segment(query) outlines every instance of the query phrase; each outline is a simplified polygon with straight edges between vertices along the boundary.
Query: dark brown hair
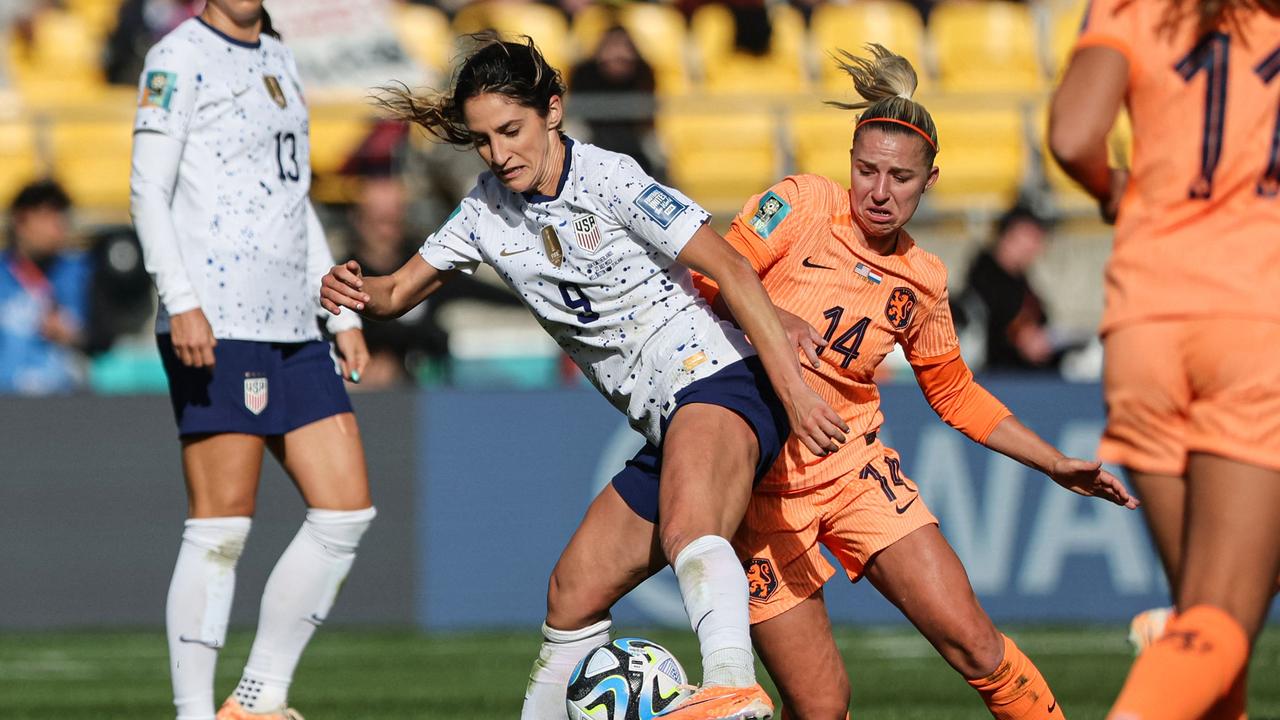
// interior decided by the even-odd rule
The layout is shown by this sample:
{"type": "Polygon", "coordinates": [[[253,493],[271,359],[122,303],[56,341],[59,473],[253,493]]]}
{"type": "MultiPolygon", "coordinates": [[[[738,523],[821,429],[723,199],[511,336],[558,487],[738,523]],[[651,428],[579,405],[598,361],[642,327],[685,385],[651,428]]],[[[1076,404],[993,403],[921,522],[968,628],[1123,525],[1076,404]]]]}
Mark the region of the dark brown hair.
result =
{"type": "Polygon", "coordinates": [[[1169,6],[1164,21],[1164,30],[1173,32],[1188,18],[1195,17],[1197,37],[1221,27],[1235,28],[1242,30],[1246,29],[1243,23],[1247,16],[1259,10],[1273,16],[1280,16],[1280,0],[1169,0],[1169,6]]]}
{"type": "Polygon", "coordinates": [[[546,118],[552,96],[563,96],[565,88],[560,72],[547,62],[530,37],[519,35],[516,41],[504,41],[496,32],[488,31],[468,36],[475,47],[461,64],[450,84],[450,90],[417,95],[404,85],[383,88],[374,101],[399,120],[416,123],[437,139],[456,146],[469,147],[474,146],[474,140],[466,125],[463,110],[467,99],[486,93],[501,94],[546,118]]]}

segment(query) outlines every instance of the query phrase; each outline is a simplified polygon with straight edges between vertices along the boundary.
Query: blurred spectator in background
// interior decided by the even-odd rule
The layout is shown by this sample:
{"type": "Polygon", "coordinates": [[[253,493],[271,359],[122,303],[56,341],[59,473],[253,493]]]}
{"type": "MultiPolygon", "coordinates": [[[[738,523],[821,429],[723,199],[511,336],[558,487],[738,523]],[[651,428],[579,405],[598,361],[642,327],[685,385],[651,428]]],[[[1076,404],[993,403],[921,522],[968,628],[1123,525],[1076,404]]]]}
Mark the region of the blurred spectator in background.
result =
{"type": "Polygon", "coordinates": [[[11,203],[9,245],[0,256],[0,392],[36,395],[69,392],[82,386],[84,379],[82,348],[88,308],[88,291],[91,269],[85,254],[70,249],[70,198],[55,181],[39,181],[22,188],[11,203]]]}
{"type": "Polygon", "coordinates": [[[655,108],[655,73],[638,51],[631,37],[622,26],[613,26],[606,31],[591,57],[574,66],[571,71],[569,88],[573,96],[574,112],[584,116],[592,144],[633,157],[647,173],[661,180],[656,152],[652,152],[655,108]]]}
{"type": "Polygon", "coordinates": [[[145,333],[148,347],[152,345],[149,331],[154,312],[152,281],[143,263],[141,246],[132,226],[106,226],[93,233],[88,242],[88,258],[92,273],[88,302],[89,312],[84,335],[84,350],[91,356],[110,350],[120,337],[145,333]]]}
{"type": "Polygon", "coordinates": [[[1027,203],[1018,202],[998,220],[995,239],[975,256],[968,270],[965,287],[958,297],[955,315],[958,323],[979,331],[975,336],[985,336],[985,368],[989,370],[1055,370],[1067,349],[1054,337],[1043,303],[1031,285],[1027,273],[1044,251],[1051,222],[1027,203]]]}
{"type": "MultiPolygon", "coordinates": [[[[448,381],[449,363],[448,333],[439,322],[439,311],[451,301],[470,300],[519,307],[519,301],[505,288],[461,274],[425,302],[418,305],[396,320],[366,322],[364,331],[371,359],[362,377],[361,388],[371,389],[413,383],[424,362],[435,364],[444,380],[448,381]]],[[[349,259],[357,260],[368,274],[391,274],[419,249],[423,238],[409,234],[406,227],[407,191],[402,179],[393,175],[365,177],[359,200],[350,213],[349,259]]]]}
{"type": "Polygon", "coordinates": [[[204,5],[204,0],[125,0],[119,9],[116,26],[107,40],[104,52],[103,71],[109,83],[123,85],[136,85],[142,70],[146,54],[152,45],[182,22],[198,14],[204,5]]]}

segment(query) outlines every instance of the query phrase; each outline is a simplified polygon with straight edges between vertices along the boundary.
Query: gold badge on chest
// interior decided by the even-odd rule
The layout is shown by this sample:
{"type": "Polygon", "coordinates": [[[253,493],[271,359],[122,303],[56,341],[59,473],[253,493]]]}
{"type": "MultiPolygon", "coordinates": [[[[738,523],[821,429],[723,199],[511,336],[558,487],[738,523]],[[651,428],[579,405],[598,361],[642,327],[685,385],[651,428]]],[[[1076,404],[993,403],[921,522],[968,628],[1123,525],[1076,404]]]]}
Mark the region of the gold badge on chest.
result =
{"type": "Polygon", "coordinates": [[[544,226],[541,231],[541,235],[548,260],[555,266],[558,267],[562,264],[564,256],[558,235],[553,226],[544,226]]]}
{"type": "Polygon", "coordinates": [[[263,75],[264,83],[273,101],[282,109],[287,106],[287,99],[277,78],[271,75],[263,75]]]}

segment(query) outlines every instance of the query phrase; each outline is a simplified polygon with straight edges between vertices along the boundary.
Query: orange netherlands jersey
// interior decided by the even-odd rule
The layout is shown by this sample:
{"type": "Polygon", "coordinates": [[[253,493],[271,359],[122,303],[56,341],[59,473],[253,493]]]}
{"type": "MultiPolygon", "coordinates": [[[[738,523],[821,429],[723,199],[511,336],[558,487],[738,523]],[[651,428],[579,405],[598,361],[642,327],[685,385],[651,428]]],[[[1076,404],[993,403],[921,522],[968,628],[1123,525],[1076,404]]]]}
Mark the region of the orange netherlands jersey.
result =
{"type": "Polygon", "coordinates": [[[1280,20],[1258,11],[1240,19],[1243,32],[1230,26],[1197,38],[1195,17],[1189,17],[1173,31],[1162,29],[1168,0],[1092,0],[1076,47],[1106,46],[1125,54],[1129,67],[1126,100],[1134,135],[1131,177],[1120,206],[1113,253],[1106,271],[1106,304],[1102,331],[1133,321],[1194,316],[1239,316],[1280,320],[1280,150],[1280,20]]]}
{"type": "Polygon", "coordinates": [[[922,249],[903,231],[896,253],[884,257],[867,249],[861,231],[851,222],[849,191],[829,179],[812,175],[790,176],[747,202],[725,237],[750,259],[773,303],[811,323],[827,340],[818,370],[803,362],[804,371],[820,374],[822,381],[808,384],[848,422],[853,435],[841,450],[824,458],[816,457],[794,436],[759,487],[764,490],[796,489],[815,486],[861,468],[867,463],[863,436],[879,428],[883,421],[873,372],[897,342],[914,366],[954,359],[960,351],[948,303],[946,268],[938,257],[922,249]]]}

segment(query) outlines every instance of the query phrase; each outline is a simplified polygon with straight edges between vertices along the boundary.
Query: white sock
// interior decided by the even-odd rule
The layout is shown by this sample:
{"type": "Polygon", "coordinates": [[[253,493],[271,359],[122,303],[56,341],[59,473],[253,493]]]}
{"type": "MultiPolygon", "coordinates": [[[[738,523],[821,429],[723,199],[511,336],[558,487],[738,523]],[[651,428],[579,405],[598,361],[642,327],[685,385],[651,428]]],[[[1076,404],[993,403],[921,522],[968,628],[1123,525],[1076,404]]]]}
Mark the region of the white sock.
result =
{"type": "Polygon", "coordinates": [[[186,520],[179,551],[166,602],[166,621],[174,699],[178,720],[212,720],[214,716],[213,682],[218,651],[224,644],[235,584],[235,566],[243,550],[251,525],[250,517],[222,517],[186,520]]]}
{"type": "Polygon", "coordinates": [[[323,623],[352,564],[361,538],[376,515],[376,509],[370,507],[362,510],[348,511],[309,509],[302,527],[275,566],[266,584],[261,603],[258,629],[242,678],[234,692],[234,696],[248,712],[274,712],[286,706],[289,686],[300,657],[316,628],[323,623]]]}
{"type": "Polygon", "coordinates": [[[673,565],[686,611],[700,643],[703,673],[703,685],[723,685],[748,688],[756,683],[749,629],[748,588],[744,572],[729,542],[721,536],[707,535],[693,540],[678,554],[673,565]]]}
{"type": "Polygon", "coordinates": [[[554,629],[543,623],[542,630],[544,638],[539,655],[532,668],[521,714],[519,720],[565,720],[568,716],[566,706],[566,691],[569,678],[576,664],[592,649],[607,642],[611,626],[611,619],[606,619],[579,630],[566,631],[554,629]]]}

